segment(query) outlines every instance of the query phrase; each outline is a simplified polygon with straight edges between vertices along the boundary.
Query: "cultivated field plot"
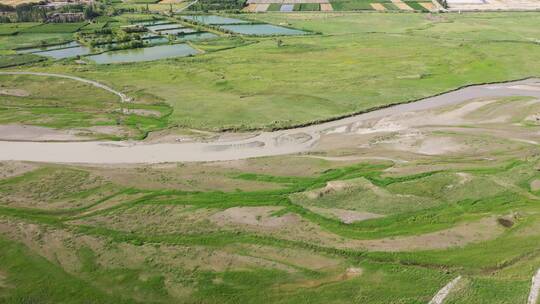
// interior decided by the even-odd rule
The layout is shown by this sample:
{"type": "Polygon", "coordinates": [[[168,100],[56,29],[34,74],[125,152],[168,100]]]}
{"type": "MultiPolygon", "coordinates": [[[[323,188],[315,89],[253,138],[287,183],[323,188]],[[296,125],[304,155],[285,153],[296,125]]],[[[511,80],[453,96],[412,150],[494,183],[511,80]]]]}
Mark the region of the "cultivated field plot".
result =
{"type": "Polygon", "coordinates": [[[365,10],[388,11],[420,11],[422,12],[435,11],[436,7],[433,3],[428,1],[422,2],[412,1],[390,0],[375,1],[367,0],[248,0],[244,11],[251,12],[288,12],[311,11],[322,11],[326,12],[335,11],[360,11],[365,10]]]}
{"type": "Polygon", "coordinates": [[[218,27],[221,30],[237,34],[256,36],[273,36],[304,35],[309,33],[305,31],[269,24],[260,23],[242,19],[233,18],[214,15],[197,15],[191,16],[181,16],[182,19],[199,24],[218,27]]]}
{"type": "Polygon", "coordinates": [[[448,9],[451,11],[517,11],[531,11],[540,10],[540,1],[534,0],[520,0],[516,1],[502,0],[448,0],[448,9]]]}

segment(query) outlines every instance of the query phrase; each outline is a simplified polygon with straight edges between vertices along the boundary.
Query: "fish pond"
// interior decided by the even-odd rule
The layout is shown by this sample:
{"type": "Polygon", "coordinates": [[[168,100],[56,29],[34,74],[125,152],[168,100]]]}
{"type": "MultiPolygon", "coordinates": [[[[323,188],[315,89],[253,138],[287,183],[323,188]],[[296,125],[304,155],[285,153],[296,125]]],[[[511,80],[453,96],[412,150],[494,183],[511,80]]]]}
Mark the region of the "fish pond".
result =
{"type": "Polygon", "coordinates": [[[77,41],[71,41],[71,42],[60,44],[48,46],[38,47],[34,48],[20,49],[16,52],[22,54],[27,53],[31,53],[42,52],[46,51],[75,47],[80,45],[77,41]]]}
{"type": "Polygon", "coordinates": [[[186,34],[193,33],[197,32],[197,31],[191,28],[178,28],[176,29],[163,30],[159,32],[159,33],[163,35],[173,35],[186,34]]]}
{"type": "Polygon", "coordinates": [[[213,15],[198,15],[196,16],[182,16],[183,19],[194,21],[204,24],[211,25],[236,24],[247,23],[249,23],[248,21],[239,19],[219,16],[213,15]]]}
{"type": "Polygon", "coordinates": [[[197,50],[186,44],[176,44],[172,45],[161,45],[157,46],[134,49],[115,51],[108,52],[96,55],[88,56],[87,58],[99,64],[123,63],[134,62],[149,61],[168,58],[188,56],[198,54],[197,50]]]}
{"type": "Polygon", "coordinates": [[[54,49],[46,51],[35,52],[34,54],[44,56],[51,57],[55,59],[61,59],[87,55],[91,53],[92,53],[92,49],[88,47],[84,46],[78,46],[74,47],[57,49],[54,49]]]}

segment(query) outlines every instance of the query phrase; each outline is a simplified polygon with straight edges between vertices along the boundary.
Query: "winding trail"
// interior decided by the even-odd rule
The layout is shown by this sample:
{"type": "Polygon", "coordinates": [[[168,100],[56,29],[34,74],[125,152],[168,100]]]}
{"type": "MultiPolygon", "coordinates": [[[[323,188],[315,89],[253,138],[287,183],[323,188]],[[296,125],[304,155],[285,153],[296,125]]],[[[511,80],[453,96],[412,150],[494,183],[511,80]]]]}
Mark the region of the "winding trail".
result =
{"type": "Polygon", "coordinates": [[[432,299],[428,304],[443,304],[445,299],[456,285],[461,279],[461,276],[457,277],[451,281],[441,289],[438,292],[432,299]]]}
{"type": "Polygon", "coordinates": [[[96,87],[110,92],[120,97],[121,102],[128,102],[132,100],[126,95],[112,88],[98,82],[74,76],[68,75],[58,74],[52,73],[30,72],[0,72],[0,75],[25,75],[42,76],[62,78],[69,79],[89,84],[96,87]]]}
{"type": "Polygon", "coordinates": [[[539,295],[540,291],[540,268],[532,278],[532,282],[530,292],[528,299],[527,304],[537,304],[538,302],[539,295]]]}
{"type": "MultiPolygon", "coordinates": [[[[82,142],[36,142],[0,141],[0,160],[38,161],[38,162],[111,164],[214,161],[221,161],[243,159],[256,157],[282,155],[298,153],[309,151],[316,145],[322,135],[329,131],[339,128],[344,128],[370,120],[401,113],[435,109],[451,105],[459,104],[477,98],[495,98],[517,96],[530,96],[540,99],[540,79],[527,79],[513,82],[472,86],[405,104],[400,104],[377,110],[329,122],[292,129],[269,132],[264,132],[249,138],[216,141],[212,142],[156,143],[152,144],[143,142],[128,141],[122,142],[104,142],[100,141],[82,142]]],[[[123,94],[96,82],[71,76],[42,73],[18,72],[15,73],[63,77],[85,82],[110,91],[116,94],[125,101],[129,99],[123,94]]]]}

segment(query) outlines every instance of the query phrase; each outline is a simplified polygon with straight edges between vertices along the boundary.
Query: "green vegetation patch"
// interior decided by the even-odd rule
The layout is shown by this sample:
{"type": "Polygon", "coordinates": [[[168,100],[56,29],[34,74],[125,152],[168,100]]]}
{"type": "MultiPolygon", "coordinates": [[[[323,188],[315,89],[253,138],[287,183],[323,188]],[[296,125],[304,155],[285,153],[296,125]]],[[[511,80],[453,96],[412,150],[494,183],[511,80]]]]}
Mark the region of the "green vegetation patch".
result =
{"type": "Polygon", "coordinates": [[[428,10],[420,4],[420,2],[411,1],[407,1],[406,4],[412,8],[412,9],[423,12],[429,12],[429,10],[428,10]]]}
{"type": "Polygon", "coordinates": [[[21,54],[19,55],[0,55],[0,68],[16,66],[34,63],[46,60],[46,58],[39,56],[31,54],[21,54]]]}
{"type": "Polygon", "coordinates": [[[280,11],[281,7],[281,4],[277,3],[271,3],[268,8],[267,11],[280,11]]]}
{"type": "Polygon", "coordinates": [[[24,33],[73,33],[77,31],[83,27],[88,23],[84,22],[80,22],[78,23],[47,23],[32,27],[27,28],[22,31],[24,33]]]}
{"type": "Polygon", "coordinates": [[[300,4],[295,4],[294,7],[294,11],[319,11],[320,9],[320,7],[318,3],[304,3],[300,4]]]}
{"type": "Polygon", "coordinates": [[[30,22],[26,23],[10,23],[0,24],[0,35],[13,35],[21,31],[27,30],[28,29],[32,27],[40,25],[40,23],[33,23],[30,22]]]}
{"type": "Polygon", "coordinates": [[[374,1],[368,0],[333,0],[335,1],[331,1],[332,6],[335,11],[347,11],[368,10],[373,10],[373,9],[370,4],[374,1]]]}

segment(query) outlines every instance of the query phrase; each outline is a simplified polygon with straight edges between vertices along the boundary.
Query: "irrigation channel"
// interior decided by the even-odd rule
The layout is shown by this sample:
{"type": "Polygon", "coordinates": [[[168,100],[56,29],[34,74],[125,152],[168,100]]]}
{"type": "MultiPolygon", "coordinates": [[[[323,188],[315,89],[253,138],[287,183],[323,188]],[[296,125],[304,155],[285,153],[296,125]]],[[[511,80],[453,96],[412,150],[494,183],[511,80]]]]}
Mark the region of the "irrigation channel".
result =
{"type": "MultiPolygon", "coordinates": [[[[332,130],[343,128],[370,120],[401,113],[435,109],[451,105],[458,104],[478,98],[493,98],[519,96],[528,96],[540,99],[540,79],[530,79],[494,84],[489,84],[465,87],[454,91],[408,103],[391,106],[385,108],[332,121],[298,128],[268,132],[263,132],[248,138],[203,142],[153,143],[131,141],[115,142],[111,141],[67,142],[44,142],[0,141],[0,160],[11,160],[68,163],[101,163],[114,164],[176,162],[219,161],[243,159],[256,157],[284,155],[311,151],[323,135],[332,130]]],[[[96,82],[70,76],[41,73],[33,73],[37,75],[64,77],[86,82],[105,89],[116,94],[125,101],[129,99],[123,94],[96,82]]]]}

